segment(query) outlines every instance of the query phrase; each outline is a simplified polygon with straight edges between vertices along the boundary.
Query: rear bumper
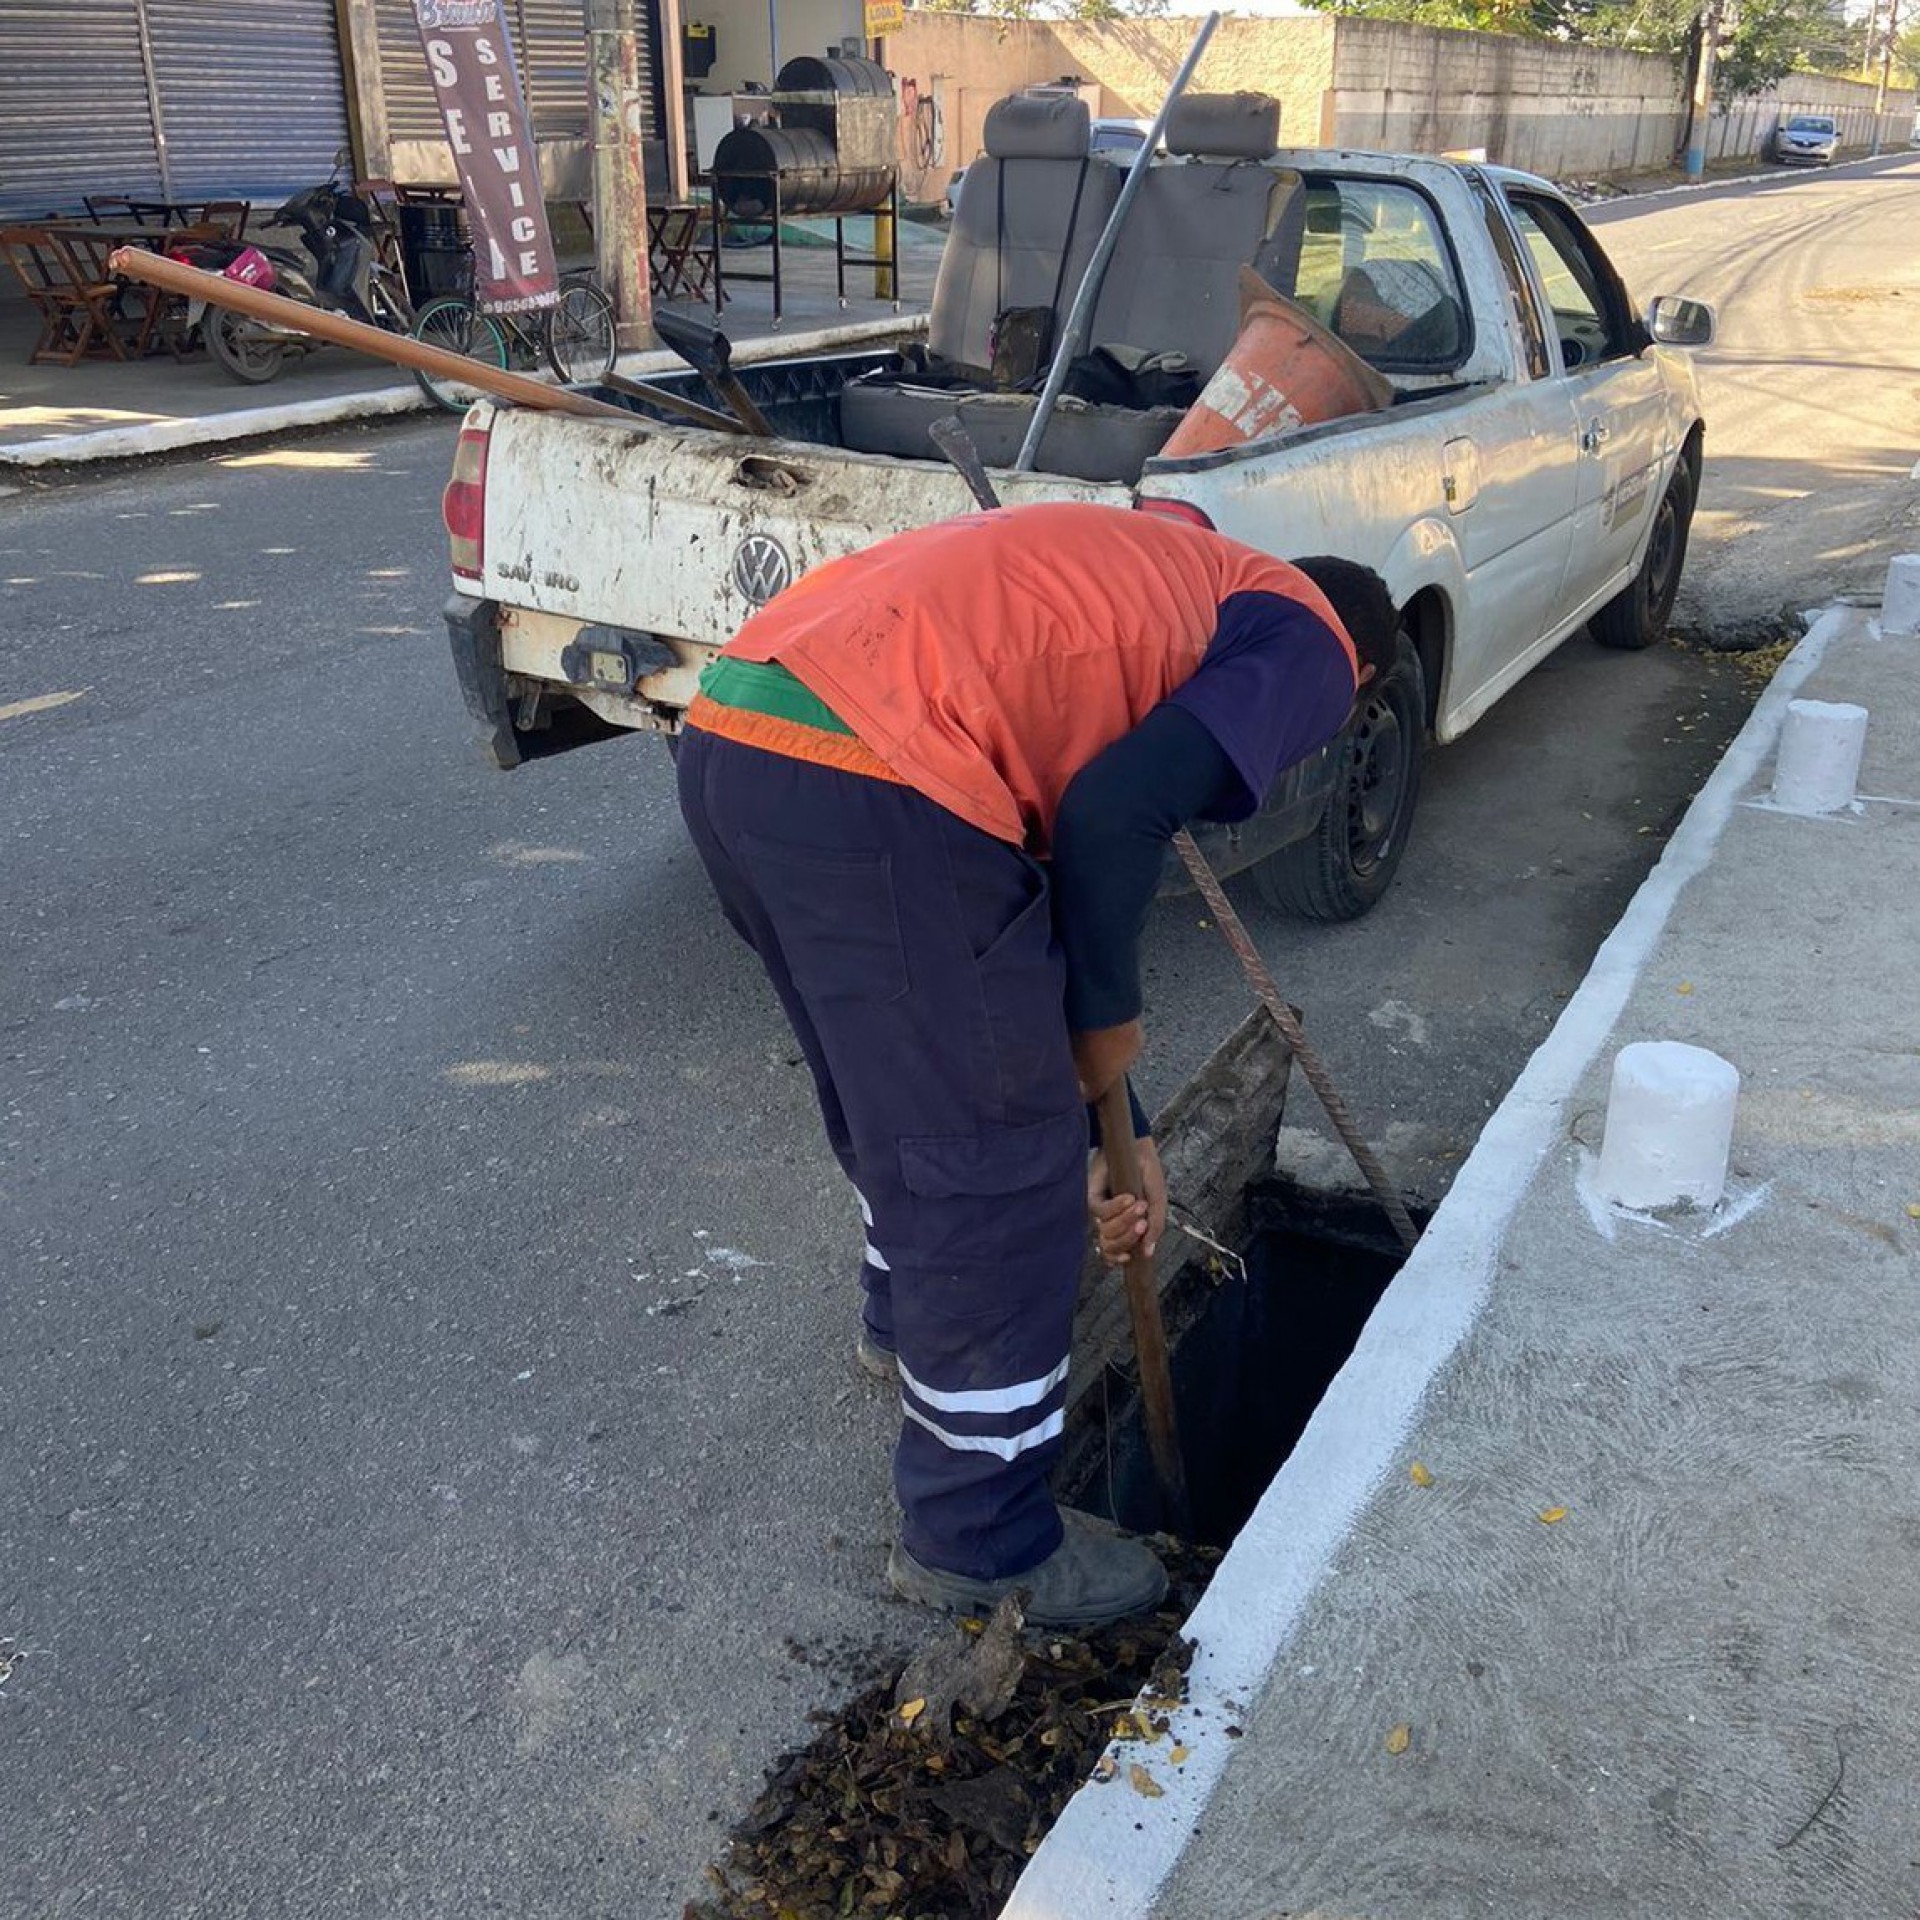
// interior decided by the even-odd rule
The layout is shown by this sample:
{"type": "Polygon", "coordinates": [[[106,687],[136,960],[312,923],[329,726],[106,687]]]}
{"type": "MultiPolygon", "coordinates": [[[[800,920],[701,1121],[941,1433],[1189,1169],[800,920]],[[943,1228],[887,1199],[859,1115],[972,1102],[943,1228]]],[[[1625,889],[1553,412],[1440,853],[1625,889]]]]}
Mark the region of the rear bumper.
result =
{"type": "MultiPolygon", "coordinates": [[[[611,725],[552,682],[509,671],[504,664],[499,609],[494,602],[455,593],[445,602],[444,613],[456,675],[483,752],[493,766],[505,770],[600,740],[630,735],[630,728],[611,725]]],[[[1283,773],[1257,816],[1232,827],[1196,825],[1194,837],[1218,872],[1232,875],[1312,832],[1326,806],[1345,747],[1344,736],[1283,773]]],[[[1192,883],[1170,847],[1159,890],[1164,894],[1187,890],[1192,883]]]]}
{"type": "Polygon", "coordinates": [[[498,608],[494,602],[454,593],[443,608],[456,675],[465,704],[477,727],[480,747],[493,767],[506,770],[598,741],[626,736],[628,730],[608,723],[566,693],[509,673],[504,666],[498,608]]]}

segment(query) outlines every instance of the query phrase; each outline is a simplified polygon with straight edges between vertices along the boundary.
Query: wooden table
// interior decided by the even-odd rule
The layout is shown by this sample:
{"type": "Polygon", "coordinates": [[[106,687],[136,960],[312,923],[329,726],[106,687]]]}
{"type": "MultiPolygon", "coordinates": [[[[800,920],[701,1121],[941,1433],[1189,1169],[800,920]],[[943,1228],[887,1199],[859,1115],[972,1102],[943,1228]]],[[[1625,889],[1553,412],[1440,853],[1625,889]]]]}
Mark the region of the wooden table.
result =
{"type": "Polygon", "coordinates": [[[124,196],[90,195],[82,198],[92,225],[109,225],[123,218],[141,228],[165,230],[212,225],[222,230],[225,237],[241,239],[252,212],[251,203],[241,200],[178,200],[124,196]]]}

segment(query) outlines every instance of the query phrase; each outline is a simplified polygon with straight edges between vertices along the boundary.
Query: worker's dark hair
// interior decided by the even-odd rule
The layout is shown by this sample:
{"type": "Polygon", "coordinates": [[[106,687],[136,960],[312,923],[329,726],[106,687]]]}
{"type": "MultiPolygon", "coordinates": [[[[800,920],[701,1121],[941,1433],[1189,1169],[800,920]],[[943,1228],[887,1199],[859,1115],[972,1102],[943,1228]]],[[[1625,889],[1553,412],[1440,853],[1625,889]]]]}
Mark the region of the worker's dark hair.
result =
{"type": "Polygon", "coordinates": [[[1370,568],[1334,556],[1315,556],[1293,562],[1294,566],[1317,586],[1331,604],[1353,642],[1360,664],[1374,666],[1377,676],[1384,677],[1395,662],[1399,624],[1398,615],[1382,577],[1370,568]]]}

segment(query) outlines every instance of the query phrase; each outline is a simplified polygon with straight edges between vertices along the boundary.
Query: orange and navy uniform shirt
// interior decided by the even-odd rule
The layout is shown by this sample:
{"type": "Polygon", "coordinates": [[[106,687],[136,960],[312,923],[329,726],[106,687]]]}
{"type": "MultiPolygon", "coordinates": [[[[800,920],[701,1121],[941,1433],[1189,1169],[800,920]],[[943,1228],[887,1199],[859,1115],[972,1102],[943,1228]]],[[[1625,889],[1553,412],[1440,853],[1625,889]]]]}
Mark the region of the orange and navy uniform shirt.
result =
{"type": "Polygon", "coordinates": [[[812,570],[749,621],[708,670],[687,719],[703,731],[910,786],[987,833],[1045,856],[1062,795],[1077,773],[1165,701],[1188,709],[1232,763],[1235,792],[1209,817],[1236,819],[1254,812],[1279,773],[1335,736],[1351,707],[1358,673],[1352,643],[1324,596],[1298,569],[1205,529],[1161,515],[1061,502],[971,515],[900,535],[812,570]]]}

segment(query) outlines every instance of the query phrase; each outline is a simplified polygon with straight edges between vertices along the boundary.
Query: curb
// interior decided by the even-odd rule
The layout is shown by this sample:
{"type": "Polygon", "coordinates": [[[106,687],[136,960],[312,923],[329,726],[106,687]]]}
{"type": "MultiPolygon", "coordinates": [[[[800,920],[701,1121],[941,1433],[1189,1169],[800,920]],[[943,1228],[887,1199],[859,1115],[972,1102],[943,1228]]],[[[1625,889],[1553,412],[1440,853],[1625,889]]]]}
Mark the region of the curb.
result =
{"type": "Polygon", "coordinates": [[[1584,218],[1609,207],[1765,181],[1784,180],[1805,175],[1817,176],[1897,157],[1916,157],[1920,149],[1888,149],[1876,155],[1862,154],[1834,162],[1825,168],[1798,168],[1777,164],[1761,164],[1752,171],[1726,174],[1623,193],[1606,195],[1587,200],[1570,194],[1584,218]]]}
{"type": "MultiPolygon", "coordinates": [[[[210,414],[27,441],[0,448],[0,469],[91,463],[153,455],[360,419],[427,411],[429,405],[418,386],[408,384],[210,414]]],[[[850,322],[791,334],[756,335],[735,344],[734,365],[882,342],[926,331],[925,313],[904,313],[888,320],[850,322]]],[[[685,364],[669,351],[658,349],[620,356],[615,370],[644,379],[680,369],[685,364]]]]}

